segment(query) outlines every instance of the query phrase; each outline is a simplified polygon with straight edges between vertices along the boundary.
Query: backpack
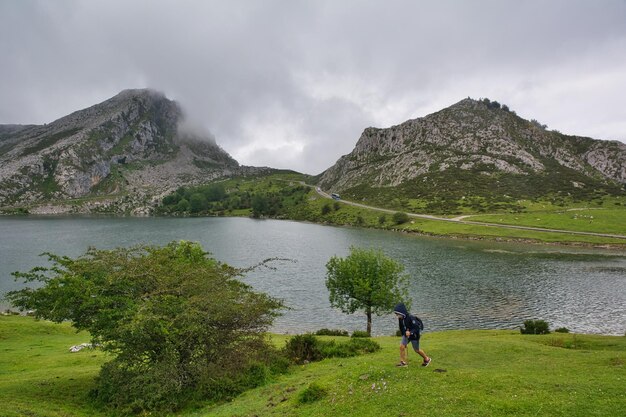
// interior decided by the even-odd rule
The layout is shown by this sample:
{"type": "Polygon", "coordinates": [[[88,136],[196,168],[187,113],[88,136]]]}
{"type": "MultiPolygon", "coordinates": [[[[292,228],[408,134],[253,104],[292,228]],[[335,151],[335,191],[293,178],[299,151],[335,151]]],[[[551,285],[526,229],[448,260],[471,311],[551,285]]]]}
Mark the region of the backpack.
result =
{"type": "Polygon", "coordinates": [[[419,317],[411,315],[409,315],[409,318],[412,324],[412,327],[420,332],[424,330],[424,326],[422,321],[419,317]]]}

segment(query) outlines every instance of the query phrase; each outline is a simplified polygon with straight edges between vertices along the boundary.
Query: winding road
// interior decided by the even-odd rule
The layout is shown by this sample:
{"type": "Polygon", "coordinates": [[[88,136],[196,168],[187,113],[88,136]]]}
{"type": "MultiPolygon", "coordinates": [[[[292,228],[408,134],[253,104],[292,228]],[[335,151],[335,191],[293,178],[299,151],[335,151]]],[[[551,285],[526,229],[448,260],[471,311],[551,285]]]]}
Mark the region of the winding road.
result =
{"type": "MultiPolygon", "coordinates": [[[[425,214],[407,213],[408,216],[418,218],[463,224],[502,228],[534,231],[558,233],[578,235],[582,235],[622,239],[626,240],[626,235],[611,234],[557,229],[542,228],[538,227],[510,225],[494,223],[480,222],[464,220],[467,216],[461,216],[454,218],[444,218],[425,214]]],[[[341,199],[340,201],[344,203],[352,206],[364,208],[392,214],[397,211],[376,207],[341,199]]],[[[330,195],[317,187],[302,183],[314,188],[319,195],[325,198],[332,199],[330,195]]]]}

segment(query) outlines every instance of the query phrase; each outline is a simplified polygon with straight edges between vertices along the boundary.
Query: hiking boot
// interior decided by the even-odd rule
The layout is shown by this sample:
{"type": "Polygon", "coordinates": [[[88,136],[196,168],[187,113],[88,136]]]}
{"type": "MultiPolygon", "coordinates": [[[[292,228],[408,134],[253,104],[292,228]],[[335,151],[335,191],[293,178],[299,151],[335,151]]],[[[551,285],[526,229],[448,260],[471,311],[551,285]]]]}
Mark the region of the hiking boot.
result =
{"type": "Polygon", "coordinates": [[[429,357],[429,358],[422,363],[422,366],[425,367],[429,366],[430,362],[431,362],[432,358],[429,357]]]}
{"type": "Polygon", "coordinates": [[[406,367],[409,365],[406,362],[402,361],[401,361],[397,364],[395,365],[398,367],[406,367]]]}

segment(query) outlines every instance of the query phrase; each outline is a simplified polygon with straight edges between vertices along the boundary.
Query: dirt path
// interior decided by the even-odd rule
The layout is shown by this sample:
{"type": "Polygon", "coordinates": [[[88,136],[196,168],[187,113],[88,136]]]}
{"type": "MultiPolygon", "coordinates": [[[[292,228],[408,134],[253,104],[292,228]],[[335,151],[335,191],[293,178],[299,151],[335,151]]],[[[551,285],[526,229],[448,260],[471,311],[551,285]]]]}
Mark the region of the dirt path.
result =
{"type": "MultiPolygon", "coordinates": [[[[422,218],[432,220],[450,222],[471,225],[485,226],[489,227],[513,229],[534,231],[581,235],[603,237],[619,239],[626,239],[625,235],[577,231],[558,229],[552,229],[527,226],[522,226],[482,222],[470,221],[462,220],[469,216],[460,216],[453,218],[447,218],[424,214],[411,213],[407,213],[408,216],[416,218],[422,218]]],[[[366,205],[342,199],[339,201],[352,206],[364,208],[392,214],[397,211],[366,205]]],[[[319,188],[315,187],[316,192],[321,196],[325,198],[332,199],[330,195],[319,188]]]]}

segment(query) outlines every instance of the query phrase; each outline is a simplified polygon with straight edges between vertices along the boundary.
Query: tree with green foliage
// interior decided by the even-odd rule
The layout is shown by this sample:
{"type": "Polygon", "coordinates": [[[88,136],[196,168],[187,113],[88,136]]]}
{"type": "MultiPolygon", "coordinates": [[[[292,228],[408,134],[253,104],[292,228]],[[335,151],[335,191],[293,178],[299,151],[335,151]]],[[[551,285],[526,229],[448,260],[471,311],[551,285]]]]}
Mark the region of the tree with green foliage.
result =
{"type": "Polygon", "coordinates": [[[251,202],[252,214],[254,218],[258,218],[268,213],[269,209],[269,201],[266,195],[260,194],[255,194],[252,198],[251,202]]]}
{"type": "Polygon", "coordinates": [[[326,286],[329,291],[330,304],[345,313],[351,314],[358,310],[363,310],[367,317],[367,333],[371,336],[372,314],[380,315],[390,312],[399,301],[409,303],[407,293],[408,277],[403,274],[404,269],[403,265],[383,254],[381,250],[366,249],[351,247],[349,256],[342,258],[333,256],[326,265],[327,271],[326,286]]]}
{"type": "Polygon", "coordinates": [[[116,356],[102,367],[93,395],[97,401],[105,403],[123,413],[156,410],[172,411],[181,407],[190,400],[233,395],[250,386],[258,385],[268,373],[269,357],[273,349],[266,339],[265,332],[282,307],[282,302],[256,291],[236,278],[245,271],[228,266],[208,256],[198,244],[182,241],[171,243],[164,247],[143,246],[110,250],[89,249],[86,254],[75,259],[47,254],[53,266],[33,268],[29,273],[14,273],[16,277],[29,282],[40,282],[43,286],[10,292],[7,297],[13,305],[23,310],[33,310],[36,317],[58,322],[69,321],[78,330],[86,330],[91,334],[92,342],[116,356]]]}
{"type": "Polygon", "coordinates": [[[223,200],[227,195],[223,184],[211,184],[204,189],[203,192],[206,198],[210,202],[214,202],[223,200]]]}
{"type": "Polygon", "coordinates": [[[173,206],[177,204],[180,201],[181,197],[178,193],[173,193],[163,198],[163,204],[167,206],[173,206]]]}
{"type": "Polygon", "coordinates": [[[190,207],[190,213],[199,213],[207,210],[208,204],[206,197],[201,193],[193,193],[189,201],[190,207]]]}
{"type": "Polygon", "coordinates": [[[178,212],[185,212],[189,211],[190,207],[190,204],[188,200],[184,198],[182,198],[177,204],[175,210],[178,212]]]}

